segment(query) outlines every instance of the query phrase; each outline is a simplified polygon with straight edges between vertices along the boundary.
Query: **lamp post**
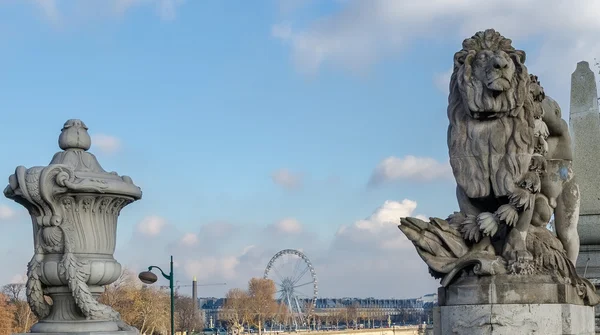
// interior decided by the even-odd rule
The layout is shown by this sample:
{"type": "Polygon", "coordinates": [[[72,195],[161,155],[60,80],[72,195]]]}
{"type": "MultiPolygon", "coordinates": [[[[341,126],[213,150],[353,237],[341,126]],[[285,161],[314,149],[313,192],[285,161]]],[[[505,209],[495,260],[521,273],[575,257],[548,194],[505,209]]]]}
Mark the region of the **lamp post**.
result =
{"type": "Polygon", "coordinates": [[[141,281],[146,284],[152,284],[156,282],[158,278],[152,271],[153,268],[157,268],[165,279],[169,280],[170,296],[171,312],[170,310],[171,333],[173,335],[175,334],[174,329],[174,290],[173,267],[173,256],[171,256],[170,261],[170,271],[168,275],[158,266],[150,266],[147,271],[141,272],[138,276],[141,281]]]}

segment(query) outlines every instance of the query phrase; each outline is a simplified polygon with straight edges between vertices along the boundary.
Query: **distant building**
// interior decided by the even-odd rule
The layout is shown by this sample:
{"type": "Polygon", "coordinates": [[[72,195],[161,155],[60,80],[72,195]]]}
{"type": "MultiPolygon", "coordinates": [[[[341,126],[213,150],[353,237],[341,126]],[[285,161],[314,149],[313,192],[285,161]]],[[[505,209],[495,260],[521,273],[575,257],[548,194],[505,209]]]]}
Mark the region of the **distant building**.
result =
{"type": "MultiPolygon", "coordinates": [[[[351,307],[356,308],[363,318],[375,320],[381,325],[389,321],[398,324],[413,322],[420,318],[437,305],[437,294],[427,294],[420,298],[402,299],[351,298],[320,298],[316,300],[315,305],[314,314],[324,319],[328,319],[342,311],[351,307]]],[[[217,325],[225,314],[224,307],[226,299],[222,298],[209,297],[207,298],[198,298],[198,305],[202,312],[205,318],[205,323],[208,327],[212,323],[217,325]]],[[[301,300],[301,304],[308,304],[310,300],[301,300]]]]}
{"type": "Polygon", "coordinates": [[[210,327],[212,322],[213,325],[217,323],[218,320],[220,320],[220,316],[223,312],[223,309],[226,299],[224,298],[206,297],[208,298],[198,298],[198,305],[204,317],[206,327],[210,327]]]}

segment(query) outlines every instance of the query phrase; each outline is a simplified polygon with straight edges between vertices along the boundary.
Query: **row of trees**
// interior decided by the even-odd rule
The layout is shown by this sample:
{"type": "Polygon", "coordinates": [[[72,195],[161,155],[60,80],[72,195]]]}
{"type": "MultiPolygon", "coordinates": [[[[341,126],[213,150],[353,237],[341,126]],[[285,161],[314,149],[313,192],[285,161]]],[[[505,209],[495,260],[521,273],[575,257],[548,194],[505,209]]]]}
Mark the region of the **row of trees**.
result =
{"type": "MultiPolygon", "coordinates": [[[[280,303],[275,299],[276,288],[274,282],[268,279],[253,278],[249,281],[247,289],[235,288],[228,291],[223,308],[218,319],[234,332],[241,330],[242,326],[247,329],[255,326],[259,333],[268,326],[281,325],[285,327],[293,326],[292,322],[293,318],[284,302],[280,303]]],[[[339,328],[341,323],[349,327],[357,327],[362,324],[367,327],[382,326],[392,323],[409,324],[420,323],[427,319],[427,311],[405,308],[394,311],[393,315],[389,316],[376,307],[366,308],[360,308],[357,302],[350,305],[339,305],[323,313],[316,313],[313,304],[308,303],[302,306],[304,314],[303,324],[299,324],[300,328],[305,326],[309,328],[334,327],[339,328]]]]}
{"type": "MultiPolygon", "coordinates": [[[[142,334],[153,334],[157,333],[166,334],[170,328],[170,292],[154,285],[141,285],[139,279],[126,269],[118,280],[105,288],[105,292],[100,296],[99,301],[104,304],[108,305],[120,313],[123,321],[139,329],[142,334]]],[[[175,331],[200,331],[203,327],[203,319],[198,308],[191,297],[182,295],[175,291],[175,331]]]]}
{"type": "Polygon", "coordinates": [[[37,320],[35,316],[32,312],[25,298],[25,284],[9,284],[2,287],[0,294],[0,335],[6,335],[15,333],[28,332],[30,328],[37,320]]]}
{"type": "Polygon", "coordinates": [[[310,305],[306,306],[306,310],[307,325],[314,328],[329,327],[339,328],[341,324],[350,327],[357,327],[360,325],[367,327],[373,327],[378,326],[383,327],[388,326],[392,323],[403,324],[419,323],[426,318],[426,311],[424,311],[408,308],[401,308],[396,310],[390,315],[384,312],[381,308],[375,307],[360,307],[358,303],[354,303],[349,305],[337,304],[335,308],[331,308],[316,314],[310,305]]]}
{"type": "MultiPolygon", "coordinates": [[[[167,334],[170,328],[170,295],[168,291],[156,286],[150,286],[142,285],[135,275],[125,269],[121,277],[114,283],[106,287],[104,293],[100,296],[99,301],[112,307],[121,314],[122,320],[139,329],[142,334],[167,334]]],[[[6,335],[16,333],[26,333],[37,321],[25,299],[25,284],[8,284],[3,287],[0,296],[0,335],[6,335]]],[[[175,294],[175,321],[176,331],[201,331],[203,327],[203,320],[191,297],[175,294]]]]}
{"type": "MultiPolygon", "coordinates": [[[[134,275],[125,269],[122,276],[114,283],[106,287],[99,300],[117,310],[125,322],[137,328],[144,334],[168,333],[170,325],[170,301],[169,292],[158,287],[142,285],[134,275]]],[[[276,288],[274,282],[268,279],[253,278],[249,281],[247,289],[233,288],[227,293],[225,303],[218,319],[235,331],[243,326],[247,329],[256,326],[260,335],[267,326],[282,325],[286,327],[293,326],[293,317],[284,302],[279,304],[275,298],[276,288]]],[[[379,308],[361,308],[355,303],[350,305],[339,305],[325,313],[316,313],[312,304],[303,305],[306,326],[315,328],[339,326],[343,324],[349,327],[357,326],[361,324],[373,326],[378,323],[381,327],[389,322],[402,323],[419,323],[428,319],[426,313],[409,309],[400,309],[390,317],[382,313],[379,308]]],[[[24,284],[10,284],[3,287],[0,294],[0,335],[28,332],[31,326],[37,322],[26,301],[24,284]]],[[[200,331],[203,327],[203,318],[193,299],[176,293],[175,298],[175,322],[177,331],[200,331]]]]}

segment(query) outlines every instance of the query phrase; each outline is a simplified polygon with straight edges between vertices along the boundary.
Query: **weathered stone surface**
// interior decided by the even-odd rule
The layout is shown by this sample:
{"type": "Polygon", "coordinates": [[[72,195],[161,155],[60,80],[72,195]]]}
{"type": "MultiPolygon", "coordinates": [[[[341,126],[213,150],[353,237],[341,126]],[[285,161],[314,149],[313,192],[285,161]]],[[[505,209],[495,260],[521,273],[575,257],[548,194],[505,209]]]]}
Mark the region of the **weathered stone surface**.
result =
{"type": "Polygon", "coordinates": [[[438,302],[440,306],[465,305],[488,304],[564,304],[585,305],[585,302],[578,293],[576,287],[566,283],[558,283],[551,276],[526,276],[501,275],[497,276],[486,276],[480,277],[472,276],[460,278],[450,286],[438,288],[438,302]]]}
{"type": "Polygon", "coordinates": [[[538,334],[551,335],[591,335],[595,334],[594,327],[594,307],[564,304],[488,304],[486,305],[472,305],[444,306],[440,307],[440,322],[436,329],[435,335],[462,334],[460,335],[516,335],[538,334]]]}
{"type": "Polygon", "coordinates": [[[436,335],[442,334],[441,331],[441,307],[437,306],[433,308],[433,317],[432,315],[433,321],[433,334],[436,335]]]}
{"type": "Polygon", "coordinates": [[[96,301],[105,286],[117,280],[121,274],[121,266],[114,258],[117,223],[120,212],[125,206],[141,198],[141,191],[129,177],[107,172],[101,167],[95,156],[87,151],[92,143],[85,124],[79,120],[68,120],[64,125],[58,140],[61,151],[55,154],[48,166],[27,168],[20,165],[9,179],[9,184],[4,191],[5,196],[12,199],[25,207],[31,216],[33,227],[34,255],[28,265],[26,290],[28,303],[39,321],[31,329],[31,333],[88,334],[136,334],[137,330],[123,323],[118,312],[96,301]],[[52,304],[47,303],[46,296],[51,296],[52,304]]]}
{"type": "MultiPolygon", "coordinates": [[[[581,197],[580,215],[600,215],[600,175],[597,171],[600,160],[600,117],[598,106],[597,88],[594,75],[587,62],[583,61],[577,64],[577,68],[572,75],[571,80],[570,126],[573,137],[574,161],[574,168],[579,180],[581,197]]],[[[591,235],[586,233],[587,228],[581,227],[580,234],[583,244],[600,243],[600,234],[591,235]]],[[[599,224],[600,222],[586,222],[586,224],[599,224]]]]}

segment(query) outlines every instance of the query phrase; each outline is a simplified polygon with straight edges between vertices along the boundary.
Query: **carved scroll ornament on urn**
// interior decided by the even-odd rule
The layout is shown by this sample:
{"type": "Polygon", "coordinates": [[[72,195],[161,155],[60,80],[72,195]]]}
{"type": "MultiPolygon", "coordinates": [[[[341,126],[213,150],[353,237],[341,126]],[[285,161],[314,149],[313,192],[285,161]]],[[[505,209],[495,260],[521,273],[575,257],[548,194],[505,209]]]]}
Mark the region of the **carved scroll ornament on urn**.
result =
{"type": "Polygon", "coordinates": [[[133,329],[122,322],[118,313],[108,306],[101,304],[97,300],[104,287],[118,279],[121,274],[121,266],[113,257],[115,249],[117,221],[121,210],[129,204],[142,198],[142,191],[126,176],[120,176],[115,172],[105,172],[94,155],[88,152],[91,142],[87,126],[80,120],[72,119],[65,123],[58,140],[61,151],[55,154],[49,165],[27,168],[20,165],[9,179],[9,184],[4,191],[5,196],[24,206],[31,216],[33,227],[34,255],[28,265],[26,291],[29,305],[40,321],[30,329],[35,333],[57,332],[62,333],[89,331],[132,331],[133,329]],[[48,303],[47,295],[51,298],[52,304],[48,303]]]}

